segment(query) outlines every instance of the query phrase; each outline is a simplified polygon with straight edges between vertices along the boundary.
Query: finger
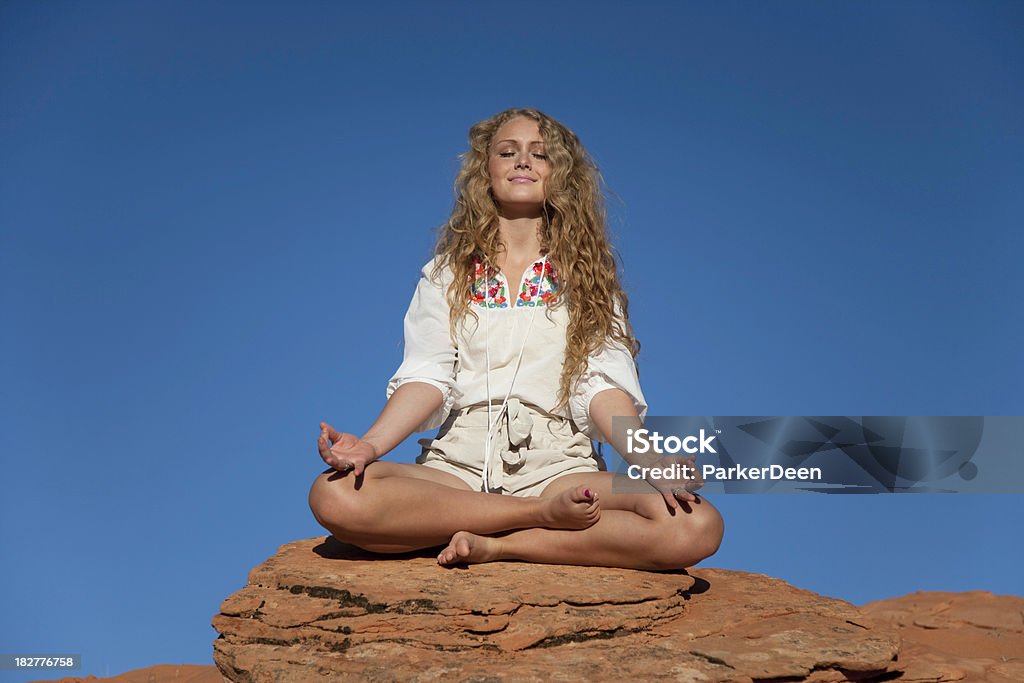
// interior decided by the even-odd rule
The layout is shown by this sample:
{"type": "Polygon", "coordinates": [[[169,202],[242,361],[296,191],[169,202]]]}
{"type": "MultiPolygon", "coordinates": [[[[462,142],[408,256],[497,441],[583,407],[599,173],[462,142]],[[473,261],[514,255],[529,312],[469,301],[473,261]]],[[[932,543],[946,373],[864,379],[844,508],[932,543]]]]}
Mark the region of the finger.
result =
{"type": "Polygon", "coordinates": [[[341,440],[343,435],[336,430],[330,425],[325,423],[325,427],[327,432],[328,437],[335,443],[341,440]]]}
{"type": "Polygon", "coordinates": [[[688,490],[684,488],[679,490],[676,494],[677,500],[681,500],[687,502],[692,502],[696,500],[696,496],[688,490]]]}
{"type": "Polygon", "coordinates": [[[353,473],[356,477],[360,477],[363,473],[365,468],[364,463],[358,462],[354,464],[353,473]]]}
{"type": "Polygon", "coordinates": [[[666,503],[670,510],[675,510],[679,508],[679,504],[675,499],[671,492],[662,491],[661,493],[666,503]]]}
{"type": "Polygon", "coordinates": [[[328,423],[324,422],[321,425],[321,434],[324,439],[328,441],[328,445],[333,445],[339,441],[335,431],[328,423]]]}

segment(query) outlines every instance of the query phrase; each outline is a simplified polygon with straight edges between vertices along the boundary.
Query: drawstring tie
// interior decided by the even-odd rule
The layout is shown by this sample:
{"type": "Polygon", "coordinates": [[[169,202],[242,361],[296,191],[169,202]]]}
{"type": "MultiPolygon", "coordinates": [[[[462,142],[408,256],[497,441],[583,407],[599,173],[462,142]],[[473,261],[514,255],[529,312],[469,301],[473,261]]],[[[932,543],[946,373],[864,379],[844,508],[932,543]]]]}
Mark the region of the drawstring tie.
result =
{"type": "Polygon", "coordinates": [[[523,463],[528,439],[531,435],[534,423],[529,410],[516,398],[509,398],[502,411],[497,417],[494,425],[496,432],[493,437],[491,458],[487,462],[490,471],[485,470],[489,488],[499,489],[503,487],[503,476],[506,467],[513,468],[523,463]]]}

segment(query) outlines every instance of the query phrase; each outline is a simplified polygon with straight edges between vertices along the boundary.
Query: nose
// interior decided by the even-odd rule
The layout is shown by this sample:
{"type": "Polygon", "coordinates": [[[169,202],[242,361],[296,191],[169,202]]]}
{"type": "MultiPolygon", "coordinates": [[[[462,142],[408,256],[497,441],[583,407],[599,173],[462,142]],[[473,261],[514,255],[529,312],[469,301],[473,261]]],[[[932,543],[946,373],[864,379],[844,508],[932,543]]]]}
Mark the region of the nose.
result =
{"type": "Polygon", "coordinates": [[[515,168],[520,169],[518,168],[530,169],[529,154],[527,153],[518,155],[517,160],[516,158],[515,168]]]}

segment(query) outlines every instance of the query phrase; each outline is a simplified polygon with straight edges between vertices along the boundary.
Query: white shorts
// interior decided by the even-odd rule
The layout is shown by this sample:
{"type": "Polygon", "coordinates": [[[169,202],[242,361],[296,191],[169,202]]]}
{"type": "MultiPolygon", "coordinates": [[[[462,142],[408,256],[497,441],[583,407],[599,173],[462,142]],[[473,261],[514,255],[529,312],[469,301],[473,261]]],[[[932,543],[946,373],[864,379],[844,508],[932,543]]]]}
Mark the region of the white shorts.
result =
{"type": "MultiPolygon", "coordinates": [[[[578,430],[571,420],[545,412],[533,405],[510,398],[504,412],[498,417],[499,405],[492,405],[492,418],[498,425],[493,432],[489,472],[489,487],[491,492],[520,496],[538,496],[550,482],[567,474],[604,471],[606,467],[587,436],[578,430]]],[[[423,449],[416,462],[457,476],[476,491],[483,491],[483,466],[488,417],[487,404],[478,404],[453,412],[441,427],[435,439],[425,438],[418,440],[423,449]]]]}

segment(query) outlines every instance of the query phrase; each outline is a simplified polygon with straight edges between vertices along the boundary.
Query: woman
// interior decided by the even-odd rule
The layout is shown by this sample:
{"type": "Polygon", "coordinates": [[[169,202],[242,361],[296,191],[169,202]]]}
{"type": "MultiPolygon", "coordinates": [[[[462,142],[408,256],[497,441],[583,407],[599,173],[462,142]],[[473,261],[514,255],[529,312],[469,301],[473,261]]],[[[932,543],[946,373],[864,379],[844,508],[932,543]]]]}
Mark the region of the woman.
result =
{"type": "MultiPolygon", "coordinates": [[[[388,384],[388,403],[362,439],[322,423],[317,449],[330,468],[314,481],[309,502],[317,521],[339,540],[376,552],[389,553],[445,545],[437,560],[443,565],[513,559],[535,562],[654,569],[686,568],[717,552],[725,526],[713,505],[693,493],[700,480],[633,482],[605,470],[590,439],[609,441],[623,454],[625,427],[639,427],[647,408],[633,362],[637,349],[606,228],[598,170],[573,132],[535,109],[511,109],[473,126],[457,184],[456,206],[421,277],[405,320],[405,359],[388,384]],[[424,449],[414,465],[379,460],[412,433],[440,427],[437,438],[419,440],[424,449]]],[[[693,456],[654,458],[657,465],[694,465],[693,456]]]]}

